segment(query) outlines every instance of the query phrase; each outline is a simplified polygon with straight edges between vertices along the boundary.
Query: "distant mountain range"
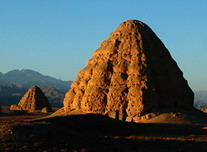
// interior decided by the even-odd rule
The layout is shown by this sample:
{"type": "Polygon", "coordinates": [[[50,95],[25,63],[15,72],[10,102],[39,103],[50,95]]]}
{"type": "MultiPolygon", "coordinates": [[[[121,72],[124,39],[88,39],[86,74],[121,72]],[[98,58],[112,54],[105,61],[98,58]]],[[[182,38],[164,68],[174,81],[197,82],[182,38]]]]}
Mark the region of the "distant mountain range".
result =
{"type": "Polygon", "coordinates": [[[62,105],[62,101],[66,92],[70,89],[70,84],[71,86],[72,81],[64,81],[48,76],[43,75],[40,73],[32,70],[26,69],[27,70],[23,69],[24,70],[15,70],[8,72],[4,74],[0,72],[0,104],[3,105],[8,106],[12,104],[17,104],[22,97],[27,91],[27,90],[33,86],[37,86],[40,87],[43,92],[44,92],[48,99],[54,107],[61,107],[62,105]]]}
{"type": "Polygon", "coordinates": [[[194,104],[196,108],[201,109],[206,109],[207,107],[207,90],[201,90],[203,91],[198,91],[194,92],[195,94],[195,100],[194,104]]]}
{"type": "Polygon", "coordinates": [[[53,107],[62,107],[63,105],[63,100],[65,95],[66,94],[53,87],[40,87],[40,88],[46,96],[50,102],[53,107]]]}
{"type": "Polygon", "coordinates": [[[19,87],[26,88],[24,89],[29,89],[30,87],[35,86],[35,85],[40,87],[44,86],[53,87],[63,92],[67,92],[69,89],[72,82],[73,81],[63,81],[59,79],[54,78],[49,76],[42,75],[41,73],[31,70],[27,69],[22,69],[24,70],[13,70],[4,74],[2,73],[0,73],[0,85],[3,86],[9,84],[14,84],[19,87]]]}
{"type": "MultiPolygon", "coordinates": [[[[22,97],[27,91],[30,88],[35,85],[40,87],[43,92],[44,92],[48,99],[54,107],[60,107],[62,106],[62,102],[65,94],[70,88],[72,81],[64,81],[49,76],[45,76],[38,72],[32,70],[26,69],[27,70],[23,69],[24,70],[15,70],[8,72],[4,74],[0,72],[0,102],[2,105],[6,105],[8,106],[12,104],[17,104],[22,97]]],[[[194,106],[199,109],[203,109],[207,108],[207,90],[202,90],[204,91],[198,91],[194,92],[195,94],[194,106]]]]}
{"type": "Polygon", "coordinates": [[[27,90],[24,88],[17,86],[14,84],[6,84],[8,85],[0,86],[0,104],[3,105],[8,106],[12,104],[17,104],[18,102],[26,92],[27,90]]]}

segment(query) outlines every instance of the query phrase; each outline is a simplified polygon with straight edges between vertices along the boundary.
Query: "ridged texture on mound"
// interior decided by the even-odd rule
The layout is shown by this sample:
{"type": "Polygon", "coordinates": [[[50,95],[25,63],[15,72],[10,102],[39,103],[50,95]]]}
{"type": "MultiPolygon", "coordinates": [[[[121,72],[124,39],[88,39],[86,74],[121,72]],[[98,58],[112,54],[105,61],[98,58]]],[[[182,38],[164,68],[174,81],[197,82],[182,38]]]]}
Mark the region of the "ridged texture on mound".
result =
{"type": "Polygon", "coordinates": [[[189,87],[186,80],[183,78],[183,74],[164,45],[151,29],[148,26],[141,22],[136,20],[129,20],[122,23],[114,32],[110,34],[110,37],[101,44],[100,48],[95,51],[84,69],[78,73],[77,78],[73,83],[70,90],[67,93],[64,100],[64,108],[67,112],[73,109],[79,110],[80,109],[85,112],[90,112],[94,113],[107,114],[117,111],[126,117],[134,118],[139,117],[159,108],[193,108],[193,103],[194,95],[192,91],[189,87]]]}
{"type": "MultiPolygon", "coordinates": [[[[35,86],[31,88],[27,91],[27,92],[22,98],[18,104],[19,110],[29,111],[30,112],[34,112],[36,110],[43,110],[41,109],[45,108],[47,109],[43,111],[45,112],[45,111],[49,112],[52,111],[51,105],[50,104],[46,97],[39,87],[35,86]]],[[[12,110],[12,105],[10,109],[12,110]]],[[[15,110],[14,108],[13,110],[15,110]]]]}

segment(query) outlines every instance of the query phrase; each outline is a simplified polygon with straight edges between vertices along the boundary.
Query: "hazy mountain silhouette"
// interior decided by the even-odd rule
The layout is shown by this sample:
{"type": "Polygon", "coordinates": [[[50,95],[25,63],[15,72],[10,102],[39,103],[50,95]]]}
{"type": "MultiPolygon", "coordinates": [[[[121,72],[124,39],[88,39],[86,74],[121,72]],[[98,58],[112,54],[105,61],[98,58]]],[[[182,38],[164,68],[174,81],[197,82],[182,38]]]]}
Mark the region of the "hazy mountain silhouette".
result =
{"type": "Polygon", "coordinates": [[[35,85],[40,87],[43,86],[47,86],[56,88],[61,91],[64,92],[68,91],[70,87],[70,85],[72,81],[63,81],[59,79],[54,78],[49,76],[42,75],[41,73],[31,70],[27,69],[22,69],[24,70],[13,70],[4,74],[0,73],[0,85],[12,84],[16,84],[18,86],[28,89],[33,86],[35,86],[35,85]]]}
{"type": "Polygon", "coordinates": [[[203,90],[194,92],[195,93],[194,106],[197,108],[203,110],[201,109],[206,109],[207,107],[207,90],[203,90]]]}
{"type": "Polygon", "coordinates": [[[196,91],[195,94],[195,101],[201,101],[207,104],[207,90],[203,90],[201,91],[196,91]]]}
{"type": "Polygon", "coordinates": [[[19,102],[19,101],[26,92],[27,91],[26,89],[21,87],[14,84],[6,84],[8,85],[0,86],[0,100],[2,105],[9,106],[12,104],[15,104],[19,102]]]}
{"type": "Polygon", "coordinates": [[[64,93],[57,89],[53,87],[47,87],[43,86],[45,87],[40,87],[40,88],[45,95],[48,99],[53,107],[62,107],[63,105],[63,100],[65,93],[64,93]]]}

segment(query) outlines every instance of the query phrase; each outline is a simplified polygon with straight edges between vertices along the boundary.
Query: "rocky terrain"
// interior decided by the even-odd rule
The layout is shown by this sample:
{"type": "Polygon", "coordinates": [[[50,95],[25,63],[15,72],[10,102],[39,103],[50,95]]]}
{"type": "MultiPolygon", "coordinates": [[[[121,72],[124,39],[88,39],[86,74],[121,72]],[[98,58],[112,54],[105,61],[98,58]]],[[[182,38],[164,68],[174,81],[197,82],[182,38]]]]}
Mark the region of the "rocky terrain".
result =
{"type": "Polygon", "coordinates": [[[201,114],[197,114],[197,117],[192,118],[190,114],[182,115],[176,112],[168,113],[164,113],[153,120],[160,123],[156,123],[151,121],[148,123],[129,123],[109,118],[109,117],[97,114],[92,114],[72,115],[63,117],[43,118],[49,114],[41,113],[33,113],[19,114],[10,112],[3,107],[3,113],[0,114],[0,151],[21,151],[52,152],[56,151],[69,152],[89,152],[93,151],[106,152],[112,152],[116,151],[131,152],[137,151],[144,152],[154,151],[159,152],[167,152],[165,151],[173,152],[178,151],[182,152],[189,151],[187,152],[207,151],[207,124],[200,121],[200,117],[207,118],[201,114]]]}

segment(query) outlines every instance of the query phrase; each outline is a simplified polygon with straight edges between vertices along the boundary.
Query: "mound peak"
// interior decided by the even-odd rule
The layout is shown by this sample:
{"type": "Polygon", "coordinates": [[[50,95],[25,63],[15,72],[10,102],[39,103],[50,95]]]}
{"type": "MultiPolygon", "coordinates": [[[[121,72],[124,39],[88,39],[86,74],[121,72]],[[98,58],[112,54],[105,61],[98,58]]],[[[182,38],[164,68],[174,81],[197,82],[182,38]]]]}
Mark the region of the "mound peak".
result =
{"type": "Polygon", "coordinates": [[[148,26],[142,22],[138,20],[128,20],[126,21],[125,21],[122,23],[120,25],[113,33],[118,32],[124,33],[128,33],[132,32],[132,34],[138,33],[139,30],[146,27],[148,28],[148,26]]]}

